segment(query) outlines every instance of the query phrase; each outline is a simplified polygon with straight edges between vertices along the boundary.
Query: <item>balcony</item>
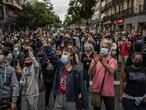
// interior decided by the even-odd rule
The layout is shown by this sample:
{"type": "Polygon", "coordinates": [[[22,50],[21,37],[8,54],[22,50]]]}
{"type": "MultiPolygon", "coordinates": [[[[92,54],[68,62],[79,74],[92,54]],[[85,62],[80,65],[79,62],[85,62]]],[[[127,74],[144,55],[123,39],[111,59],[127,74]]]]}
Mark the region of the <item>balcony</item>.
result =
{"type": "Polygon", "coordinates": [[[22,9],[22,8],[19,1],[17,0],[3,0],[3,2],[4,4],[12,6],[18,8],[18,9],[22,9]]]}
{"type": "Polygon", "coordinates": [[[125,1],[123,0],[112,0],[113,5],[115,5],[120,4],[118,3],[125,1]]]}
{"type": "Polygon", "coordinates": [[[104,21],[113,20],[120,18],[126,18],[140,15],[145,15],[146,14],[146,10],[144,10],[140,12],[134,12],[134,7],[130,7],[132,8],[129,8],[125,10],[118,12],[120,13],[116,13],[114,14],[109,16],[105,16],[103,19],[104,21]]]}
{"type": "Polygon", "coordinates": [[[105,12],[103,11],[107,10],[112,7],[112,2],[107,3],[104,7],[101,8],[101,12],[105,12]]]}
{"type": "Polygon", "coordinates": [[[114,15],[107,16],[103,18],[105,21],[109,20],[113,20],[119,18],[125,18],[130,16],[134,16],[135,14],[133,10],[135,8],[131,7],[133,8],[129,8],[118,13],[112,14],[114,15]]]}

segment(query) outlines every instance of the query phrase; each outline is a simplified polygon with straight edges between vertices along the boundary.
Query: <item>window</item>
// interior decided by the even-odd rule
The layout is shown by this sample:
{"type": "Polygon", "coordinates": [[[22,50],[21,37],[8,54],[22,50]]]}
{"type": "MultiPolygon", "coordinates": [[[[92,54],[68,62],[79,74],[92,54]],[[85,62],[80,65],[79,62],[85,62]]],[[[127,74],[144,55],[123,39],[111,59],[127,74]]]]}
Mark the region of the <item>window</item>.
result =
{"type": "Polygon", "coordinates": [[[146,0],[144,0],[144,10],[146,10],[146,0]]]}
{"type": "Polygon", "coordinates": [[[124,3],[122,3],[122,12],[124,9],[124,3]]]}
{"type": "Polygon", "coordinates": [[[114,14],[116,14],[116,6],[114,9],[114,14]]]}
{"type": "Polygon", "coordinates": [[[0,20],[3,20],[3,15],[4,17],[3,12],[3,8],[4,7],[0,6],[0,20]]]}
{"type": "Polygon", "coordinates": [[[13,3],[15,1],[13,0],[5,0],[6,2],[13,3]]]}
{"type": "Polygon", "coordinates": [[[20,1],[19,0],[15,0],[18,5],[20,5],[20,1]]]}
{"type": "Polygon", "coordinates": [[[143,6],[141,5],[140,4],[139,9],[140,12],[143,11],[143,6]]]}

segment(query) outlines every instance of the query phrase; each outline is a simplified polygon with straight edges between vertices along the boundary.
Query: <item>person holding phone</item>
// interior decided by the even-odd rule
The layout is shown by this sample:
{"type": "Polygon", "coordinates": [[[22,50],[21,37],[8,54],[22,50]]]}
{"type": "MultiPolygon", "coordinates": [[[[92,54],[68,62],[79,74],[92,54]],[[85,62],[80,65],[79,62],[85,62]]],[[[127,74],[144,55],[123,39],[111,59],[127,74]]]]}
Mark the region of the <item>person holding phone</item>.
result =
{"type": "MultiPolygon", "coordinates": [[[[93,77],[92,82],[92,86],[91,84],[90,90],[99,93],[101,91],[101,93],[102,98],[105,104],[106,110],[114,110],[114,84],[113,86],[115,70],[117,69],[117,60],[113,58],[109,55],[109,51],[110,51],[112,45],[112,41],[111,41],[108,39],[102,39],[100,46],[100,54],[95,53],[94,56],[94,58],[91,63],[89,70],[89,74],[93,77]],[[102,83],[102,82],[104,79],[102,91],[101,90],[101,89],[102,83]],[[104,77],[105,74],[105,79],[104,77]]],[[[93,104],[94,110],[99,110],[102,108],[99,106],[94,106],[93,104]]]]}

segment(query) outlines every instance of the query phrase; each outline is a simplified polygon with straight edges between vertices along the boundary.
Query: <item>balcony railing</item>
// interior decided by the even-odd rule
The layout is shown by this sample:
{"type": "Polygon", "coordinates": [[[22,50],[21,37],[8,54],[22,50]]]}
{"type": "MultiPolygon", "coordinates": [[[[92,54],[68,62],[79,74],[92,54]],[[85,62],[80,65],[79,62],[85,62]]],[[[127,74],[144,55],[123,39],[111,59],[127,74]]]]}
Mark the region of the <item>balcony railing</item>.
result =
{"type": "Polygon", "coordinates": [[[135,15],[134,11],[132,10],[135,8],[132,7],[130,8],[129,8],[125,10],[121,11],[118,13],[112,14],[114,15],[107,16],[102,19],[106,20],[113,20],[117,18],[126,18],[126,17],[135,15]]]}
{"type": "Polygon", "coordinates": [[[103,13],[106,9],[107,10],[112,7],[112,2],[107,3],[103,8],[102,6],[101,10],[103,13]]]}
{"type": "Polygon", "coordinates": [[[125,0],[112,0],[113,5],[117,4],[124,1],[125,0]]]}
{"type": "Polygon", "coordinates": [[[3,0],[3,3],[7,5],[9,5],[15,7],[19,9],[23,9],[22,8],[20,4],[19,2],[18,4],[18,0],[3,0]]]}

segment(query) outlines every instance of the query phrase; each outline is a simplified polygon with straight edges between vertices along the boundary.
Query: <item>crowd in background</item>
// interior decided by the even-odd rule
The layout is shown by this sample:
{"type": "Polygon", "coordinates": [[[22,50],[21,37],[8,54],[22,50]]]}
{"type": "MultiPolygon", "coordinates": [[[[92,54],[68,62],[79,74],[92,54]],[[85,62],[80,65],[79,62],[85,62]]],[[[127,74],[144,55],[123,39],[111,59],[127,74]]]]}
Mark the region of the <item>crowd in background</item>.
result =
{"type": "MultiPolygon", "coordinates": [[[[0,110],[10,110],[8,109],[16,110],[16,108],[19,110],[37,110],[37,106],[39,95],[39,91],[38,82],[39,78],[43,78],[44,85],[45,89],[45,109],[47,110],[49,107],[49,100],[51,92],[53,90],[54,102],[55,100],[53,110],[75,110],[81,108],[85,110],[89,110],[89,95],[90,91],[95,92],[101,92],[101,95],[104,102],[107,110],[114,110],[114,100],[115,96],[113,83],[116,78],[117,73],[121,74],[120,84],[119,101],[123,103],[124,110],[136,110],[132,108],[136,108],[138,110],[146,110],[146,100],[145,101],[142,99],[146,99],[146,91],[145,85],[146,79],[146,62],[146,37],[139,35],[135,32],[134,33],[120,32],[111,33],[113,32],[107,32],[95,34],[78,29],[78,28],[73,30],[69,29],[59,30],[47,30],[42,28],[38,28],[35,30],[30,30],[18,32],[0,34],[0,110]],[[79,100],[82,100],[82,107],[80,107],[78,103],[79,100]],[[123,84],[126,80],[127,84],[124,90],[123,84]],[[102,80],[104,82],[102,85],[102,80]],[[92,81],[92,84],[89,82],[92,81]]],[[[94,110],[99,110],[102,108],[99,106],[93,105],[94,110]]]]}

